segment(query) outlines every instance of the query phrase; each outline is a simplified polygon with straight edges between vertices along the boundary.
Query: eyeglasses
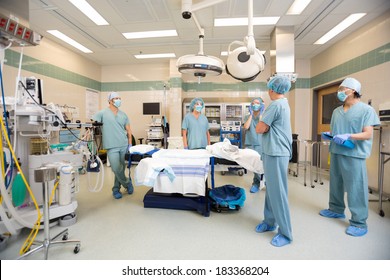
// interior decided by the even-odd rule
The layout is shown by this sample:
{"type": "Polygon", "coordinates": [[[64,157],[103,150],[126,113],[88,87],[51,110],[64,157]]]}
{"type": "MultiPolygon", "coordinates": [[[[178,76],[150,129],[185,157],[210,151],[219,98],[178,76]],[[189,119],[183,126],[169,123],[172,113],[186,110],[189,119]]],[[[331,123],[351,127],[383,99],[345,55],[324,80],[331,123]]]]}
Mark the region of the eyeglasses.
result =
{"type": "Polygon", "coordinates": [[[345,92],[349,90],[353,90],[352,89],[342,86],[338,88],[338,91],[341,92],[345,92]]]}

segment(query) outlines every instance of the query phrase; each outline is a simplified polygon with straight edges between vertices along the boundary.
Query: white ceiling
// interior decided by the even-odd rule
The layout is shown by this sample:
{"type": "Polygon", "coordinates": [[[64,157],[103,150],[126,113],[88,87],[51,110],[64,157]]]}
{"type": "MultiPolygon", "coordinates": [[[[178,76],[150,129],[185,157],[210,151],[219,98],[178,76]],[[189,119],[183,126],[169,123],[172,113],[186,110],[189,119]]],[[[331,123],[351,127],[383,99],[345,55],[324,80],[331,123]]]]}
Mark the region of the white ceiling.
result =
{"type": "MultiPolygon", "coordinates": [[[[199,53],[199,31],[193,19],[183,19],[181,13],[181,0],[87,0],[109,23],[109,26],[97,26],[78,10],[68,0],[29,0],[29,22],[30,28],[44,36],[101,65],[113,65],[160,62],[165,59],[143,60],[136,60],[132,55],[142,53],[146,54],[171,52],[175,53],[177,58],[184,55],[199,53]],[[163,29],[176,29],[179,37],[172,37],[128,40],[123,37],[122,32],[150,31],[163,29]],[[52,29],[57,29],[91,50],[93,54],[85,54],[57,39],[45,31],[52,29]]],[[[281,16],[276,26],[294,26],[295,42],[295,59],[310,58],[323,51],[333,44],[380,15],[390,8],[390,0],[313,0],[301,15],[284,15],[294,0],[253,0],[253,16],[281,16]],[[363,18],[324,45],[312,45],[316,40],[352,13],[362,13],[368,13],[363,18]]],[[[226,1],[194,12],[201,26],[205,30],[204,47],[204,54],[220,57],[220,51],[227,51],[229,44],[233,41],[242,41],[248,33],[248,27],[213,27],[213,18],[238,17],[248,17],[248,0],[228,0],[226,1]]],[[[275,26],[254,26],[254,33],[257,49],[269,51],[270,35],[275,26]]],[[[194,5],[205,0],[193,0],[194,5]]]]}

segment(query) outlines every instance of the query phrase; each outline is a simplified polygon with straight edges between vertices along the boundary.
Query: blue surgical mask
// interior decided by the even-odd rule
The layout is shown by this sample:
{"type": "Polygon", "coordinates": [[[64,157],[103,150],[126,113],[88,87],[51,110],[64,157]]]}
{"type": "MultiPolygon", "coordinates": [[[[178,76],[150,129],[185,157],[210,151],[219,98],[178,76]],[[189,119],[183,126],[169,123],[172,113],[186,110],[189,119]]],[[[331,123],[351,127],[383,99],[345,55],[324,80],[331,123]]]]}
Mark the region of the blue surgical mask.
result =
{"type": "Polygon", "coordinates": [[[201,111],[203,107],[204,106],[198,105],[195,107],[195,109],[197,112],[201,112],[201,111]]]}
{"type": "Polygon", "coordinates": [[[121,100],[120,99],[116,99],[115,101],[114,99],[114,106],[118,108],[121,106],[121,100]]]}
{"type": "Polygon", "coordinates": [[[343,102],[347,99],[348,96],[344,93],[346,92],[337,92],[337,96],[340,101],[343,102]]]}
{"type": "Polygon", "coordinates": [[[254,111],[259,111],[260,109],[260,104],[254,104],[253,103],[252,108],[254,111]]]}

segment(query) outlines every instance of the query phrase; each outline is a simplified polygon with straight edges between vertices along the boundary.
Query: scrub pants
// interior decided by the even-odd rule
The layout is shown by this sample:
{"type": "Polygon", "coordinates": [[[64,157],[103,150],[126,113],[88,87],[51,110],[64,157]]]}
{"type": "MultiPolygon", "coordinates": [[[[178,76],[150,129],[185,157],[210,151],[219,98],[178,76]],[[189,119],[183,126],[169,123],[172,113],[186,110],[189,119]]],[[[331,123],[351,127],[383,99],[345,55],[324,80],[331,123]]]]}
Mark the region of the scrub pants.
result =
{"type": "Polygon", "coordinates": [[[288,200],[288,185],[287,181],[288,173],[289,156],[282,157],[278,156],[271,156],[263,154],[264,171],[267,177],[267,185],[265,197],[264,214],[264,222],[270,226],[279,226],[278,233],[283,235],[291,241],[293,240],[292,235],[292,230],[290,218],[290,214],[288,200]]]}
{"type": "MultiPolygon", "coordinates": [[[[253,181],[252,185],[255,185],[259,187],[260,185],[261,180],[264,180],[264,174],[254,173],[253,181]]],[[[253,146],[247,146],[248,149],[255,150],[259,155],[261,158],[261,147],[260,145],[257,145],[253,146]]]]}
{"type": "Polygon", "coordinates": [[[110,149],[107,150],[107,154],[111,167],[112,170],[115,176],[114,186],[112,187],[112,191],[114,192],[118,190],[119,192],[121,184],[126,190],[128,186],[131,181],[131,178],[127,178],[125,175],[125,170],[126,166],[125,161],[125,155],[127,151],[128,147],[127,146],[123,146],[123,147],[114,148],[110,149]]]}
{"type": "Polygon", "coordinates": [[[352,215],[350,221],[350,225],[362,228],[367,228],[366,221],[368,217],[368,181],[367,176],[366,161],[365,159],[331,153],[330,176],[329,210],[340,214],[344,213],[345,208],[344,195],[345,191],[347,194],[347,200],[349,209],[352,215]]]}

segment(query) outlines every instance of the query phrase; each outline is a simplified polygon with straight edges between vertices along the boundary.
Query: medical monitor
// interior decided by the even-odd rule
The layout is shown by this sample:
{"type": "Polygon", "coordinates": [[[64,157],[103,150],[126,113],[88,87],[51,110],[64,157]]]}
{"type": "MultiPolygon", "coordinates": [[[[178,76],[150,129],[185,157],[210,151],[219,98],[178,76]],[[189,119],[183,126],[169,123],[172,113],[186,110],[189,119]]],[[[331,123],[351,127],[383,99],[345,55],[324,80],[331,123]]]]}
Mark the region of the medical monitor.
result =
{"type": "Polygon", "coordinates": [[[143,115],[160,115],[160,103],[158,102],[154,102],[150,103],[143,103],[143,115]]]}

